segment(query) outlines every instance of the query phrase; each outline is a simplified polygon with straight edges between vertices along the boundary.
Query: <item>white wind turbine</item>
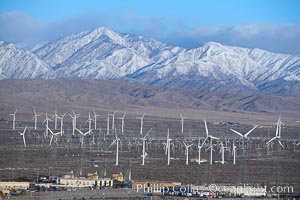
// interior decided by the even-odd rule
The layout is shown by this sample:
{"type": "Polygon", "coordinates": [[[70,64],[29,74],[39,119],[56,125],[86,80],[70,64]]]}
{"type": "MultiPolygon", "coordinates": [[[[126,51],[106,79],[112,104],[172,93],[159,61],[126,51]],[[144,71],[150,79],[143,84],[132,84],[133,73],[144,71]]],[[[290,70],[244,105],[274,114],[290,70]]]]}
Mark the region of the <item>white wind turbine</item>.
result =
{"type": "Polygon", "coordinates": [[[60,118],[60,116],[58,116],[58,119],[62,120],[60,122],[60,126],[61,136],[63,132],[63,120],[66,114],[67,113],[63,114],[60,118]]]}
{"type": "Polygon", "coordinates": [[[93,113],[94,111],[94,130],[97,130],[97,117],[101,115],[97,115],[94,109],[93,113]]]}
{"type": "Polygon", "coordinates": [[[225,165],[223,164],[225,164],[225,159],[224,161],[225,154],[224,156],[225,152],[225,148],[222,142],[221,143],[220,151],[221,153],[221,159],[222,157],[221,164],[225,165]]]}
{"type": "Polygon", "coordinates": [[[53,115],[54,119],[54,129],[57,129],[57,124],[58,116],[56,108],[55,110],[55,114],[53,115]]]}
{"type": "Polygon", "coordinates": [[[38,115],[35,110],[34,108],[34,115],[32,119],[32,121],[33,119],[35,124],[34,127],[35,131],[37,128],[37,117],[42,115],[38,115]]]}
{"type": "Polygon", "coordinates": [[[109,135],[110,129],[110,114],[108,113],[106,121],[107,121],[107,135],[109,135]]]}
{"type": "MultiPolygon", "coordinates": [[[[88,118],[86,122],[87,124],[88,122],[88,128],[89,132],[91,132],[92,128],[91,129],[92,123],[92,119],[90,113],[90,111],[88,117],[88,118]]],[[[90,134],[91,133],[89,133],[89,134],[90,134]]]]}
{"type": "Polygon", "coordinates": [[[247,139],[248,139],[248,135],[255,129],[257,128],[257,125],[255,126],[250,130],[246,133],[244,135],[237,131],[233,129],[229,129],[238,135],[242,138],[242,142],[243,154],[243,158],[244,156],[245,151],[244,140],[247,139]]]}
{"type": "Polygon", "coordinates": [[[146,156],[147,158],[147,153],[145,151],[145,143],[147,139],[146,138],[150,133],[152,130],[152,128],[151,128],[146,135],[142,138],[140,138],[142,141],[142,149],[143,147],[142,152],[142,165],[144,165],[145,161],[146,156]]]}
{"type": "Polygon", "coordinates": [[[72,135],[76,134],[75,133],[76,125],[77,118],[81,115],[74,113],[76,112],[72,111],[73,115],[69,114],[69,115],[72,119],[72,135]]]}
{"type": "Polygon", "coordinates": [[[167,141],[165,142],[167,142],[166,146],[167,152],[167,165],[170,165],[170,143],[172,140],[169,136],[169,128],[168,130],[167,137],[167,141]]]}
{"type": "Polygon", "coordinates": [[[83,148],[84,141],[84,137],[92,131],[90,130],[84,133],[80,130],[76,128],[76,132],[77,130],[81,135],[81,148],[83,148]]]}
{"type": "Polygon", "coordinates": [[[46,137],[48,137],[48,133],[49,121],[53,121],[48,117],[47,111],[46,113],[46,117],[44,121],[42,123],[43,125],[46,121],[46,130],[45,131],[46,137]]]}
{"type": "Polygon", "coordinates": [[[23,131],[23,132],[18,131],[22,137],[24,146],[25,148],[26,146],[25,134],[26,132],[27,126],[26,126],[23,131]]]}
{"type": "MultiPolygon", "coordinates": [[[[246,133],[244,135],[237,131],[233,129],[230,129],[230,130],[238,135],[242,138],[242,142],[243,154],[243,185],[245,181],[244,182],[245,172],[245,145],[244,143],[245,139],[248,139],[248,135],[255,129],[257,128],[257,125],[255,126],[250,130],[246,133]]],[[[234,166],[235,164],[235,158],[236,150],[236,146],[234,145],[235,148],[234,151],[235,149],[234,154],[234,166]]]]}
{"type": "Polygon", "coordinates": [[[119,158],[119,144],[120,138],[117,137],[117,133],[115,136],[116,138],[111,144],[109,147],[110,148],[115,142],[116,144],[116,161],[115,165],[118,166],[119,158]]]}
{"type": "Polygon", "coordinates": [[[233,164],[236,165],[236,147],[234,143],[233,144],[232,152],[233,154],[233,164]]]}
{"type": "Polygon", "coordinates": [[[185,147],[186,161],[186,165],[190,164],[189,163],[189,148],[194,144],[188,144],[190,145],[186,144],[183,140],[183,143],[185,147]]]}
{"type": "Polygon", "coordinates": [[[212,165],[213,161],[212,162],[212,157],[213,151],[212,153],[213,149],[212,140],[215,139],[217,140],[220,139],[211,135],[209,135],[207,125],[205,118],[204,120],[206,133],[206,137],[203,142],[202,145],[202,147],[205,143],[207,139],[209,143],[210,155],[210,165],[212,165]]]}
{"type": "Polygon", "coordinates": [[[49,132],[51,133],[50,143],[49,141],[49,148],[51,146],[54,136],[56,136],[60,134],[60,135],[63,133],[59,132],[55,133],[48,127],[48,124],[46,124],[46,129],[50,131],[49,132]]]}
{"type": "Polygon", "coordinates": [[[124,130],[124,119],[126,115],[126,111],[121,118],[119,118],[117,119],[121,119],[121,132],[123,136],[124,130]]]}
{"type": "Polygon", "coordinates": [[[143,133],[143,121],[145,114],[145,113],[140,117],[136,117],[136,118],[141,120],[141,121],[140,125],[141,123],[140,132],[141,136],[143,133]]]}
{"type": "Polygon", "coordinates": [[[201,162],[201,150],[204,144],[204,142],[201,146],[200,136],[199,138],[198,145],[198,163],[200,166],[201,162]]]}
{"type": "Polygon", "coordinates": [[[10,114],[11,115],[13,116],[13,125],[12,123],[13,127],[13,130],[15,130],[15,124],[16,118],[17,108],[14,113],[10,114]]]}
{"type": "Polygon", "coordinates": [[[183,117],[181,113],[180,115],[181,121],[181,133],[183,133],[184,123],[184,119],[188,118],[187,117],[183,117]]]}
{"type": "Polygon", "coordinates": [[[266,143],[267,145],[273,141],[274,140],[278,141],[278,142],[282,147],[283,149],[284,147],[280,140],[281,138],[281,126],[283,123],[281,121],[281,115],[280,115],[278,120],[276,124],[276,133],[275,137],[274,137],[271,139],[266,143]]]}
{"type": "Polygon", "coordinates": [[[111,113],[112,119],[112,130],[115,130],[115,115],[117,112],[118,111],[114,111],[112,115],[111,113]]]}

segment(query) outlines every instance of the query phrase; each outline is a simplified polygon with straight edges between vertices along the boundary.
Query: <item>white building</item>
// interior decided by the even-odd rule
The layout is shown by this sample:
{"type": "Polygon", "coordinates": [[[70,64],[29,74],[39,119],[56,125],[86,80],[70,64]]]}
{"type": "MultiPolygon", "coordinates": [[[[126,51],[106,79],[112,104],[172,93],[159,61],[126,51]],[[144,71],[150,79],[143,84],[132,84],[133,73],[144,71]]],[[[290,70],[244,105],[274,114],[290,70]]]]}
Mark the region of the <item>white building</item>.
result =
{"type": "Polygon", "coordinates": [[[112,187],[113,185],[113,180],[109,178],[94,179],[78,178],[58,178],[57,180],[57,184],[61,186],[72,187],[94,187],[92,186],[101,187],[112,187]]]}

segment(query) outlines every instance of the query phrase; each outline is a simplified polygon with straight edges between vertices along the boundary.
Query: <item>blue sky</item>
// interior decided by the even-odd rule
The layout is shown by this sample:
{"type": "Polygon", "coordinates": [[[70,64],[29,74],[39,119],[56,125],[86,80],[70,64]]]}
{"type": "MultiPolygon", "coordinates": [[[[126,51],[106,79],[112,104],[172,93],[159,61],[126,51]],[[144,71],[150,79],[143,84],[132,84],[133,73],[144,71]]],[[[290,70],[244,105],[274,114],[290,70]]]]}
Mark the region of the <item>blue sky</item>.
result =
{"type": "Polygon", "coordinates": [[[204,43],[211,40],[225,44],[254,48],[256,47],[276,52],[300,54],[300,47],[295,44],[300,44],[300,1],[293,0],[177,0],[86,0],[0,0],[0,40],[15,42],[26,47],[30,47],[42,41],[49,41],[73,33],[102,26],[106,26],[116,31],[134,34],[140,34],[155,38],[171,44],[191,48],[200,46],[204,43]]]}

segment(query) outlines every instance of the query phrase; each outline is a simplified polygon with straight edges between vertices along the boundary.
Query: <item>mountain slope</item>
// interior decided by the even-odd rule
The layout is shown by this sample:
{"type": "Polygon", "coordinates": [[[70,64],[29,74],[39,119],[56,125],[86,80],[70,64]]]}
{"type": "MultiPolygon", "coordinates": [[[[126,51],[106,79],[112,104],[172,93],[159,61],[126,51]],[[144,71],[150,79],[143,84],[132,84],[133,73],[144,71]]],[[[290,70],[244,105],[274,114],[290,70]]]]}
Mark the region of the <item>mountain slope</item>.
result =
{"type": "Polygon", "coordinates": [[[55,69],[55,71],[44,76],[45,78],[68,77],[93,78],[112,79],[119,78],[127,74],[132,73],[141,68],[154,62],[161,61],[173,56],[182,50],[182,48],[169,46],[161,42],[141,36],[127,35],[120,34],[106,28],[102,27],[94,30],[83,32],[56,40],[34,51],[38,56],[55,69]]]}
{"type": "Polygon", "coordinates": [[[159,64],[152,65],[127,76],[132,78],[151,85],[161,85],[165,87],[197,89],[204,88],[212,90],[233,91],[261,91],[284,94],[300,94],[300,58],[288,55],[277,54],[257,49],[249,49],[237,47],[225,46],[214,42],[210,42],[201,47],[181,52],[176,56],[159,64]]]}
{"type": "Polygon", "coordinates": [[[0,41],[0,79],[3,78],[15,78],[19,79],[28,78],[32,78],[37,77],[43,74],[51,71],[51,70],[47,64],[45,63],[35,55],[28,51],[23,50],[17,47],[13,44],[0,41]]]}
{"type": "Polygon", "coordinates": [[[0,94],[8,94],[6,95],[0,95],[0,109],[4,111],[10,110],[6,106],[10,106],[11,110],[16,107],[20,107],[32,111],[33,107],[46,111],[51,109],[60,107],[66,110],[71,107],[90,109],[101,108],[117,110],[122,110],[127,109],[132,110],[140,108],[152,108],[176,110],[189,109],[194,109],[203,114],[210,110],[224,111],[228,113],[267,113],[272,115],[280,113],[293,117],[299,118],[300,108],[299,98],[295,97],[265,94],[260,93],[256,94],[253,93],[237,94],[226,92],[202,90],[188,90],[170,89],[166,90],[160,87],[149,86],[142,84],[124,82],[119,80],[92,80],[64,79],[46,80],[40,79],[18,80],[8,80],[0,80],[0,94]]]}
{"type": "MultiPolygon", "coordinates": [[[[37,77],[48,79],[58,78],[107,79],[121,79],[125,80],[136,81],[150,85],[157,85],[167,88],[196,89],[201,89],[215,91],[244,92],[264,92],[277,94],[300,95],[300,57],[273,53],[264,50],[227,46],[214,42],[209,42],[198,48],[190,49],[186,49],[169,45],[153,39],[142,36],[117,33],[107,28],[102,27],[90,31],[86,31],[61,38],[49,43],[43,44],[33,48],[33,53],[46,63],[40,61],[41,65],[46,66],[46,68],[31,69],[34,71],[26,71],[28,75],[20,69],[13,70],[9,73],[2,73],[2,77],[14,78],[37,77]],[[47,68],[49,65],[51,69],[47,68]]],[[[36,57],[32,56],[33,63],[38,62],[36,57]]],[[[15,66],[9,68],[11,71],[15,66]]]]}

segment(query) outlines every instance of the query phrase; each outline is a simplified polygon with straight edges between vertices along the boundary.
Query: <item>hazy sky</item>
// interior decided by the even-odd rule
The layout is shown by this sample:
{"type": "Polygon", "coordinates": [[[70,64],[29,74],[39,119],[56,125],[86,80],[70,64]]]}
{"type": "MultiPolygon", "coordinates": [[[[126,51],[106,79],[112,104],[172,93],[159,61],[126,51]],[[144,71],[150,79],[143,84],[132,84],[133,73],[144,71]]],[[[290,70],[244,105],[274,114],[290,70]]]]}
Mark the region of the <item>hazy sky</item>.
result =
{"type": "Polygon", "coordinates": [[[300,55],[300,1],[295,0],[179,0],[66,0],[0,0],[0,40],[17,43],[28,48],[40,42],[53,40],[66,35],[98,27],[104,26],[123,33],[140,34],[154,38],[174,45],[178,45],[188,48],[198,47],[208,41],[215,41],[223,44],[265,49],[275,52],[288,53],[300,55]]]}

